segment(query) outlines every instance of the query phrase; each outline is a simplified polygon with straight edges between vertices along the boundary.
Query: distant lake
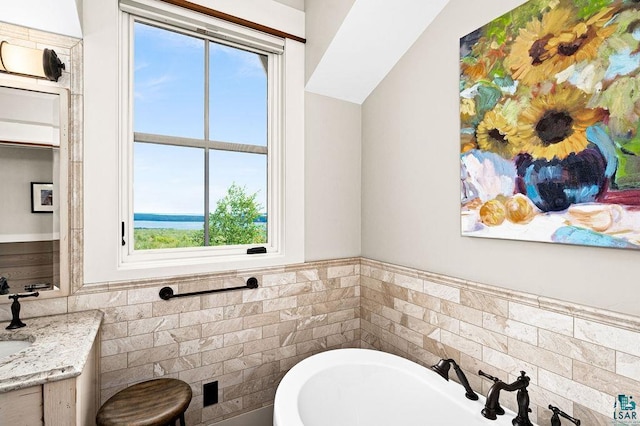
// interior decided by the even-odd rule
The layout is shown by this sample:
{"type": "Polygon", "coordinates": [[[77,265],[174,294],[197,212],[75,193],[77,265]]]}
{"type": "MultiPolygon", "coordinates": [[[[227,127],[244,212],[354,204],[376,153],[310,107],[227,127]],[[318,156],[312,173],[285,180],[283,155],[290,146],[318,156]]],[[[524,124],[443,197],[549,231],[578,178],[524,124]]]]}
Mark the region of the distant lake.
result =
{"type": "MultiPolygon", "coordinates": [[[[139,229],[158,229],[162,228],[167,229],[194,230],[202,230],[204,225],[204,215],[191,215],[183,214],[179,215],[163,214],[134,213],[134,228],[139,229]]],[[[262,215],[255,223],[266,223],[266,215],[262,215]]]]}
{"type": "Polygon", "coordinates": [[[134,228],[138,229],[142,228],[153,229],[163,228],[168,229],[195,230],[202,230],[204,222],[204,215],[178,215],[160,214],[138,213],[134,213],[134,228]]]}

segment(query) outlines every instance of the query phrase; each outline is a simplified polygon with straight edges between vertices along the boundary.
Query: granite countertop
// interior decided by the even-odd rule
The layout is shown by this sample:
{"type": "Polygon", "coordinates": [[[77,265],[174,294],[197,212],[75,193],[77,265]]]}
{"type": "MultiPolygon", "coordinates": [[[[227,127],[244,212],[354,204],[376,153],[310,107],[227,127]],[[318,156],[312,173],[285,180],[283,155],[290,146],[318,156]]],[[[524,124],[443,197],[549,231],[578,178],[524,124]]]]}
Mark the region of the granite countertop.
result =
{"type": "Polygon", "coordinates": [[[0,322],[0,340],[29,340],[33,342],[30,347],[5,357],[0,358],[0,393],[79,376],[82,372],[93,344],[95,340],[103,317],[103,312],[95,310],[67,314],[22,319],[27,326],[16,330],[5,330],[9,322],[0,322]]]}

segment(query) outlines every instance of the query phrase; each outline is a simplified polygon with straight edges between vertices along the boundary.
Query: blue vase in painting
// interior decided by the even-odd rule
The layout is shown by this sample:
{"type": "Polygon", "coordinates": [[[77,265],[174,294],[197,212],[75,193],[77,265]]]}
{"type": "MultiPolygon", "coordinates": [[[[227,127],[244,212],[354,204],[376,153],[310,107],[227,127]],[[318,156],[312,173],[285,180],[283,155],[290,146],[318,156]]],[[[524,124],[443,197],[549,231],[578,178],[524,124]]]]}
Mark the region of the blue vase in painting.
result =
{"type": "Polygon", "coordinates": [[[566,209],[572,204],[595,202],[600,198],[607,189],[609,180],[606,175],[607,163],[601,151],[596,147],[589,147],[577,153],[572,153],[563,159],[534,159],[530,154],[520,154],[516,159],[517,174],[516,183],[518,191],[524,194],[543,212],[562,211],[566,209]]]}

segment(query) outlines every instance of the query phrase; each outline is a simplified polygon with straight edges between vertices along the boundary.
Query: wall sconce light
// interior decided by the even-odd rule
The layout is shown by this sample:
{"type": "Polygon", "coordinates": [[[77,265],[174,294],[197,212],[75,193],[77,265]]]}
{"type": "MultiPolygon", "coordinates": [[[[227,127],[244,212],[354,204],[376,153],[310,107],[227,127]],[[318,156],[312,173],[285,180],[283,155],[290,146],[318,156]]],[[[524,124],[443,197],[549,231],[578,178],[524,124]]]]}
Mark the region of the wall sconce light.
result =
{"type": "Polygon", "coordinates": [[[54,51],[50,49],[43,50],[13,45],[3,40],[0,44],[0,71],[15,74],[25,75],[47,79],[53,81],[57,81],[62,74],[62,70],[65,69],[65,64],[62,63],[54,51]]]}

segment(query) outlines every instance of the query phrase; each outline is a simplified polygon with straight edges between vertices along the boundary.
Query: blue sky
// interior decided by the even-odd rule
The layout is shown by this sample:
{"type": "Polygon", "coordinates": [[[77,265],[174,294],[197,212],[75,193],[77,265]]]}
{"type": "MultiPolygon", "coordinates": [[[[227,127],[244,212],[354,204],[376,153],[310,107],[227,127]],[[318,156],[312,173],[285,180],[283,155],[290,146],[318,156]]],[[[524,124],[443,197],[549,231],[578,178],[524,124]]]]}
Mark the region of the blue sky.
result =
{"type": "MultiPolygon", "coordinates": [[[[204,138],[204,40],[137,23],[135,27],[134,92],[134,131],[192,138],[204,138]]],[[[265,146],[267,139],[267,80],[264,68],[257,54],[210,42],[210,135],[208,139],[265,146]]],[[[134,211],[142,213],[187,214],[203,214],[204,198],[204,151],[200,149],[137,143],[134,147],[134,211]]],[[[234,182],[246,186],[249,193],[258,192],[257,200],[266,212],[266,156],[245,153],[210,151],[210,209],[214,211],[216,200],[224,196],[228,187],[234,182]]]]}

